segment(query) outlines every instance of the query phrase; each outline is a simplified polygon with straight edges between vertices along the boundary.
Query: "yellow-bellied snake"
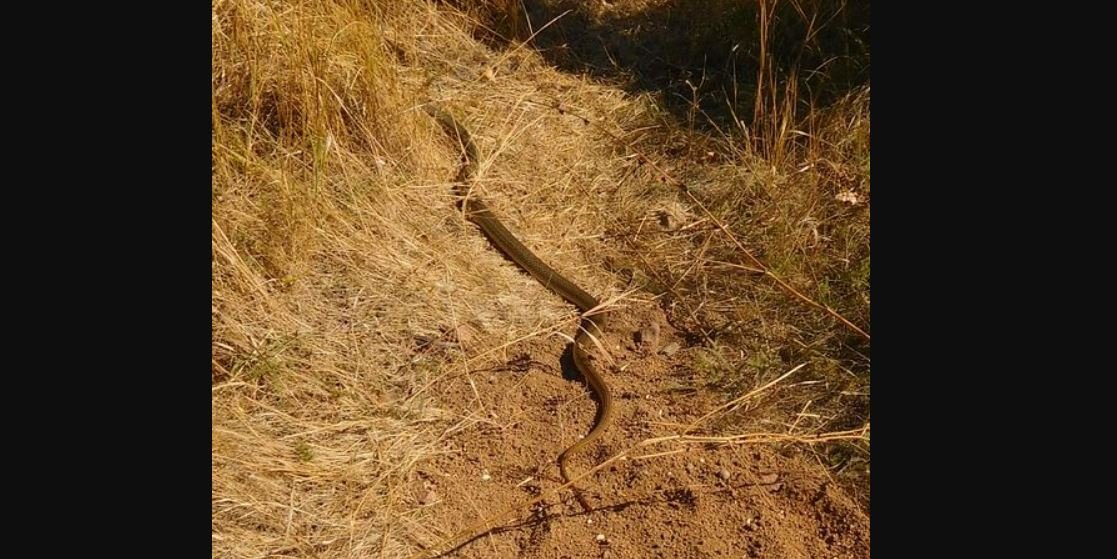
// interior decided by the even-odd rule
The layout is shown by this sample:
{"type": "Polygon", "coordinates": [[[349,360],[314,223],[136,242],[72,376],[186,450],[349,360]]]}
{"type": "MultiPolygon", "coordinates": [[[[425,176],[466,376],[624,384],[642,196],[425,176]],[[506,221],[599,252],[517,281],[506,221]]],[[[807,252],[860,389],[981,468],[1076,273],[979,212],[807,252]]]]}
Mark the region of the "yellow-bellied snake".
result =
{"type": "MultiPolygon", "coordinates": [[[[462,163],[454,182],[455,193],[462,198],[463,209],[467,218],[478,226],[498,249],[545,286],[576,306],[583,314],[579,331],[574,340],[572,351],[574,364],[600,400],[593,428],[585,437],[565,450],[559,457],[560,470],[567,483],[571,480],[567,464],[570,458],[600,437],[612,419],[613,401],[608,386],[590,361],[586,344],[592,344],[592,337],[599,338],[604,322],[604,314],[585,315],[599,305],[597,300],[547,265],[518,240],[495,216],[481,200],[470,194],[468,185],[477,170],[478,152],[468,131],[449,113],[428,105],[426,111],[437,120],[450,137],[457,140],[462,151],[462,163]]],[[[575,486],[574,492],[579,502],[587,512],[592,509],[575,486]]]]}

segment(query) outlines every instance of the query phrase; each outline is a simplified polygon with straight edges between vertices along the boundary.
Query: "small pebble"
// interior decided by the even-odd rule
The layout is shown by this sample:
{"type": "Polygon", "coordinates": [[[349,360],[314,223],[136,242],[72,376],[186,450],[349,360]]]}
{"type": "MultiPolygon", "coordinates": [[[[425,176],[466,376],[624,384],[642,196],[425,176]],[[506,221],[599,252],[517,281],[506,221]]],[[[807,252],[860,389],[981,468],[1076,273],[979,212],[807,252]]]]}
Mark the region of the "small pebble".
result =
{"type": "Polygon", "coordinates": [[[728,481],[730,477],[730,473],[727,469],[723,468],[718,472],[718,476],[723,480],[724,480],[728,481]]]}
{"type": "Polygon", "coordinates": [[[483,481],[487,481],[491,480],[491,476],[489,472],[487,470],[483,470],[483,472],[481,478],[483,481]]]}
{"type": "Polygon", "coordinates": [[[671,342],[660,349],[660,353],[665,356],[669,357],[675,354],[681,347],[678,342],[671,342]]]}
{"type": "Polygon", "coordinates": [[[637,331],[637,342],[644,346],[655,346],[658,340],[660,332],[659,323],[652,323],[637,331]]]}
{"type": "Polygon", "coordinates": [[[433,504],[437,499],[437,494],[432,490],[428,490],[419,501],[419,504],[424,506],[433,504]]]}
{"type": "Polygon", "coordinates": [[[769,473],[759,476],[759,483],[765,485],[773,484],[777,482],[779,477],[778,473],[769,473]]]}
{"type": "Polygon", "coordinates": [[[456,330],[457,342],[463,346],[472,346],[477,340],[480,333],[479,328],[472,323],[468,323],[459,326],[456,330]]]}
{"type": "Polygon", "coordinates": [[[607,539],[605,535],[603,534],[598,534],[595,539],[599,543],[605,543],[607,539]]]}

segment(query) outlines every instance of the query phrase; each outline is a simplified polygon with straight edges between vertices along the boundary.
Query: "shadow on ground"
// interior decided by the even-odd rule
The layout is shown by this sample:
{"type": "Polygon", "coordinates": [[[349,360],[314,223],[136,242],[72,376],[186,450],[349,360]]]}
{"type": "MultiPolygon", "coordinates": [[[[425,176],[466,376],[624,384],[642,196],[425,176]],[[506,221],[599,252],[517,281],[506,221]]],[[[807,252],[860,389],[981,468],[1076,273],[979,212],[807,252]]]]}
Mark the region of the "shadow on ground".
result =
{"type": "Polygon", "coordinates": [[[869,81],[869,5],[868,1],[817,0],[762,2],[750,0],[613,0],[524,0],[507,2],[521,17],[517,22],[507,11],[496,18],[488,41],[500,42],[524,39],[553,20],[531,43],[549,62],[561,69],[619,83],[629,91],[660,93],[662,103],[681,121],[693,127],[731,122],[734,114],[746,123],[751,120],[756,100],[756,85],[762,59],[770,60],[772,74],[782,89],[793,74],[801,102],[824,106],[869,81]]]}

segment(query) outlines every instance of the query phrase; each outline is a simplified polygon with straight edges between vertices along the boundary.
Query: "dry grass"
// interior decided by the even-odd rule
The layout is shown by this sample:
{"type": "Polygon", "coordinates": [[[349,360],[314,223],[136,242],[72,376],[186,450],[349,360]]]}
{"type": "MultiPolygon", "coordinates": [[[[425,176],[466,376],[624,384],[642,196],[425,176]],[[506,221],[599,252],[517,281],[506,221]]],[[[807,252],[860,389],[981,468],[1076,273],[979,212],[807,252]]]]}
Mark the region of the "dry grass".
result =
{"type": "Polygon", "coordinates": [[[868,90],[831,109],[784,124],[779,154],[730,133],[721,138],[682,127],[650,94],[633,93],[558,71],[530,48],[494,50],[472,35],[526,39],[531,31],[507,11],[521,8],[514,2],[484,10],[466,1],[462,11],[424,1],[291,3],[266,0],[226,0],[213,3],[212,176],[212,532],[214,557],[402,557],[453,529],[424,525],[414,466],[445,449],[446,437],[483,419],[443,410],[429,387],[476,361],[503,361],[517,340],[568,324],[574,310],[506,263],[455,210],[448,182],[454,171],[454,149],[418,107],[431,99],[454,111],[474,133],[483,157],[476,186],[498,213],[533,248],[590,292],[609,299],[627,290],[627,278],[660,296],[620,300],[616,305],[664,303],[705,349],[696,366],[709,386],[737,393],[770,382],[790,359],[813,363],[803,380],[760,405],[738,409],[724,426],[791,424],[802,435],[857,427],[868,415],[844,412],[844,397],[867,401],[868,358],[849,357],[841,325],[744,269],[739,255],[680,193],[632,155],[637,147],[689,184],[695,195],[780,276],[861,326],[868,321],[868,90]],[[804,419],[803,404],[810,400],[818,417],[804,419]]]}

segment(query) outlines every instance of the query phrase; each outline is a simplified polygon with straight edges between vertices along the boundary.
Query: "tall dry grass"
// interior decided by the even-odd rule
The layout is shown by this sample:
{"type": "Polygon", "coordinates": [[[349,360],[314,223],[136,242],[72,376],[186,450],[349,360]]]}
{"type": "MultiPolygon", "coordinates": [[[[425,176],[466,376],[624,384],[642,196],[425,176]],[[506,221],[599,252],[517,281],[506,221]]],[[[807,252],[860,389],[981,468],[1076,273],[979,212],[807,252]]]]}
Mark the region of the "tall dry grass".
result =
{"type": "Polygon", "coordinates": [[[433,278],[415,269],[418,261],[435,257],[430,246],[415,246],[413,230],[437,230],[437,218],[406,211],[409,202],[400,189],[450,162],[430,142],[413,140],[434,135],[409,109],[415,102],[402,83],[385,30],[390,25],[406,25],[430,10],[420,3],[338,2],[293,3],[262,0],[226,0],[213,4],[212,41],[212,269],[213,299],[212,534],[214,557],[303,556],[399,555],[406,546],[409,478],[416,462],[438,451],[438,430],[428,426],[442,413],[419,390],[432,372],[416,366],[397,348],[410,346],[416,334],[408,325],[421,321],[423,300],[404,296],[433,278]]]}

